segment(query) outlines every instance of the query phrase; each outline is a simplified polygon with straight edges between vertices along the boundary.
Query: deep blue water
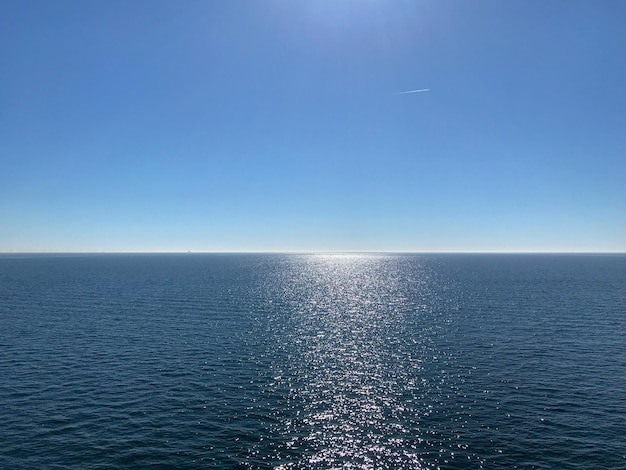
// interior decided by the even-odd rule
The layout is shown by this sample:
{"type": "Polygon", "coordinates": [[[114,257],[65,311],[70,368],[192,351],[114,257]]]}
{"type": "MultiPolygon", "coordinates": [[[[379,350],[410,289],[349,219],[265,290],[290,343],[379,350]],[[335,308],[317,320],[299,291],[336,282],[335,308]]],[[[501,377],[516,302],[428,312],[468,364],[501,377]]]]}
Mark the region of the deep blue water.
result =
{"type": "Polygon", "coordinates": [[[265,468],[626,469],[626,255],[207,255],[0,255],[0,469],[120,468],[265,468]]]}

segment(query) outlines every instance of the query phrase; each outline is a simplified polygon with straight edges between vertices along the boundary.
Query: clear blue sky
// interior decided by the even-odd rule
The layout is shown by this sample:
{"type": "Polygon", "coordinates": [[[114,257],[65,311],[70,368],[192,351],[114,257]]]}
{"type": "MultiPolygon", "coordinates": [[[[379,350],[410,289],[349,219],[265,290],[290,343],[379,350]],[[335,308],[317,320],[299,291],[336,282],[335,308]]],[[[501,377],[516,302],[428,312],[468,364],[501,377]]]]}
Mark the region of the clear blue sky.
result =
{"type": "Polygon", "coordinates": [[[0,6],[0,251],[626,251],[626,2],[553,0],[496,1],[372,0],[157,1],[2,0],[0,6]],[[406,95],[398,92],[425,88],[431,91],[406,95]]]}

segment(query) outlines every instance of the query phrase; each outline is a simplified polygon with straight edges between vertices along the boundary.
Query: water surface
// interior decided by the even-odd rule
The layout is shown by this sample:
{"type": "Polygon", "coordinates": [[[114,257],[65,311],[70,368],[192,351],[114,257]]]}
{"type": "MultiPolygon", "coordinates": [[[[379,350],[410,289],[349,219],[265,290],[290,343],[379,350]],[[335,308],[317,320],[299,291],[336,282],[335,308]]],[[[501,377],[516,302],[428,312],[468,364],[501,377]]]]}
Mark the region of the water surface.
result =
{"type": "Polygon", "coordinates": [[[626,255],[0,255],[0,420],[0,468],[246,468],[559,468],[626,468],[626,347],[626,255]]]}

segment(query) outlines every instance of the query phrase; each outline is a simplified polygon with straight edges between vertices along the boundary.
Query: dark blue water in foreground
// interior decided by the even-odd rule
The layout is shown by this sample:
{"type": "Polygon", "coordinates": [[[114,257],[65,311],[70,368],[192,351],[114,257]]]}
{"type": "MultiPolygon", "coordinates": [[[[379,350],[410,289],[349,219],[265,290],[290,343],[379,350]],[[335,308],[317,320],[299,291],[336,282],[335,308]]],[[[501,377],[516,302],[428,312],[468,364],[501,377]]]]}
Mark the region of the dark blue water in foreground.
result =
{"type": "Polygon", "coordinates": [[[626,255],[381,255],[349,256],[293,255],[0,255],[0,468],[272,468],[611,469],[626,468],[626,255]]]}

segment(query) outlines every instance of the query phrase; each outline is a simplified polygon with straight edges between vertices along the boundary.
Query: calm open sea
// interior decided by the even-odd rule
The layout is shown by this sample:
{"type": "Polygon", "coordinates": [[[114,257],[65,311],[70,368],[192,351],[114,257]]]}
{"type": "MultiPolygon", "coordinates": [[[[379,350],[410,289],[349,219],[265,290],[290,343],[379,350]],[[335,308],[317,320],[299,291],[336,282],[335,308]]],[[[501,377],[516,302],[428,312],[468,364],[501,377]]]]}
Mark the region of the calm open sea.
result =
{"type": "Polygon", "coordinates": [[[610,469],[626,468],[626,255],[181,255],[0,255],[0,469],[220,468],[243,468],[610,469]]]}

